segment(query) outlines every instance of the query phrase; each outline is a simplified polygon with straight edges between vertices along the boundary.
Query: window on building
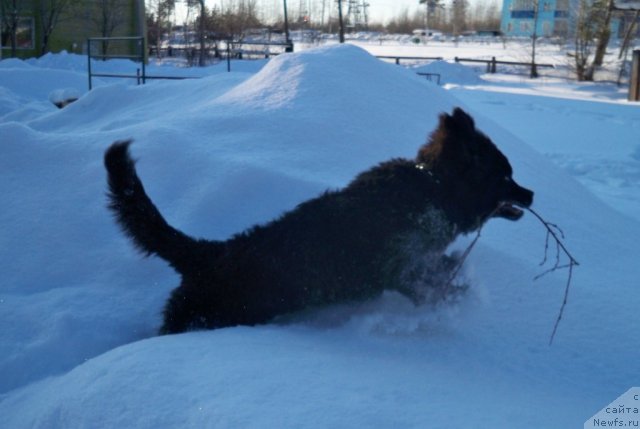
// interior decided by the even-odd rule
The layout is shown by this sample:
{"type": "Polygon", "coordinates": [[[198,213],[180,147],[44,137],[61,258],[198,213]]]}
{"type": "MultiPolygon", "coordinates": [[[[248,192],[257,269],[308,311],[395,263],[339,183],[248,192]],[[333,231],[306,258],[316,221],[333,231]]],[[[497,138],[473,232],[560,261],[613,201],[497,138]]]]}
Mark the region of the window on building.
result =
{"type": "Polygon", "coordinates": [[[569,0],[557,0],[556,3],[556,11],[568,11],[569,9],[569,0]]]}
{"type": "Polygon", "coordinates": [[[559,36],[566,36],[568,33],[568,21],[566,20],[560,19],[562,20],[555,20],[554,31],[554,35],[559,36]]]}
{"type": "MultiPolygon", "coordinates": [[[[34,49],[35,44],[34,42],[35,34],[33,18],[18,18],[18,21],[16,31],[16,45],[17,49],[34,49]]],[[[1,40],[1,46],[4,48],[11,48],[11,40],[12,34],[7,24],[3,19],[2,23],[1,40]]]]}
{"type": "Polygon", "coordinates": [[[512,11],[511,14],[511,18],[516,19],[531,19],[535,18],[535,11],[533,10],[519,10],[517,11],[512,11]]]}
{"type": "Polygon", "coordinates": [[[534,0],[514,0],[512,10],[519,11],[532,11],[535,9],[534,6],[534,0]]]}

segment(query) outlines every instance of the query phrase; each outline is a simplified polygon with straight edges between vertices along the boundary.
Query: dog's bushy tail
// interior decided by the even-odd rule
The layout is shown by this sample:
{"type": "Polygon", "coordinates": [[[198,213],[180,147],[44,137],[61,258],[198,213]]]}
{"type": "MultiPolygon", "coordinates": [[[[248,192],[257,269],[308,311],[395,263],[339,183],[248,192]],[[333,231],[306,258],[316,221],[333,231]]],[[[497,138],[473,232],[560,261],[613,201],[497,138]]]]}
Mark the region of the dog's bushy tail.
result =
{"type": "Polygon", "coordinates": [[[154,254],[164,259],[180,273],[186,273],[198,258],[198,241],[186,235],[168,224],[147,195],[135,169],[135,163],[129,155],[129,146],[132,141],[120,141],[112,144],[105,154],[104,162],[108,173],[109,201],[108,205],[122,229],[133,241],[137,248],[149,255],[154,254]]]}

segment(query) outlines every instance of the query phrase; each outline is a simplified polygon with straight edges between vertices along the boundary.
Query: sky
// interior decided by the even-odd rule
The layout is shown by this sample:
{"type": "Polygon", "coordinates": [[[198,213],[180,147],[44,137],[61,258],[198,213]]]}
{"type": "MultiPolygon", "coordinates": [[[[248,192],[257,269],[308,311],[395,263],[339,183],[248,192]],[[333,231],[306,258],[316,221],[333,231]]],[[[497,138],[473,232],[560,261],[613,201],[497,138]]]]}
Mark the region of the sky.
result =
{"type": "MultiPolygon", "coordinates": [[[[419,0],[366,0],[369,4],[369,22],[385,22],[407,9],[411,12],[423,6],[419,6],[419,0]]],[[[323,3],[325,7],[325,16],[328,16],[330,8],[332,14],[336,14],[337,8],[335,0],[287,0],[290,19],[294,19],[298,14],[301,4],[307,10],[311,10],[311,19],[320,20],[322,15],[323,3]]],[[[283,0],[258,0],[258,6],[262,8],[265,15],[265,21],[269,21],[268,17],[282,14],[283,0]]],[[[230,0],[207,0],[207,4],[210,8],[215,5],[222,6],[230,0]]],[[[348,4],[348,0],[343,0],[344,14],[346,10],[348,4]]]]}
{"type": "Polygon", "coordinates": [[[425,7],[423,6],[419,6],[418,0],[369,0],[368,3],[370,4],[369,11],[372,22],[383,22],[397,15],[406,8],[410,11],[416,10],[419,7],[425,7]]]}

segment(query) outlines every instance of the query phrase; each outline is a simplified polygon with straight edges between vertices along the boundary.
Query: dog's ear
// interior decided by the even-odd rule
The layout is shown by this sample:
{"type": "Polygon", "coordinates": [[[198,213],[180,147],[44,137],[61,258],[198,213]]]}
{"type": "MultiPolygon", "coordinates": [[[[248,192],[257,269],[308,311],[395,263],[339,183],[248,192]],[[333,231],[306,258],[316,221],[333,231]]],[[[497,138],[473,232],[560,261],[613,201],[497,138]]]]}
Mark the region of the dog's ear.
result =
{"type": "Polygon", "coordinates": [[[430,137],[428,142],[419,149],[417,161],[423,163],[428,163],[437,158],[441,158],[441,153],[447,153],[454,157],[458,157],[470,151],[472,146],[467,143],[474,140],[477,134],[474,121],[470,115],[458,107],[455,107],[451,114],[445,113],[440,113],[438,127],[434,130],[430,137]]]}
{"type": "Polygon", "coordinates": [[[475,124],[473,118],[464,111],[458,107],[456,107],[453,112],[453,117],[458,125],[460,127],[466,130],[471,131],[475,131],[475,124]]]}
{"type": "Polygon", "coordinates": [[[456,106],[451,115],[444,113],[440,115],[440,123],[439,125],[441,129],[445,129],[452,134],[469,134],[475,132],[475,124],[473,118],[460,108],[456,106]]]}

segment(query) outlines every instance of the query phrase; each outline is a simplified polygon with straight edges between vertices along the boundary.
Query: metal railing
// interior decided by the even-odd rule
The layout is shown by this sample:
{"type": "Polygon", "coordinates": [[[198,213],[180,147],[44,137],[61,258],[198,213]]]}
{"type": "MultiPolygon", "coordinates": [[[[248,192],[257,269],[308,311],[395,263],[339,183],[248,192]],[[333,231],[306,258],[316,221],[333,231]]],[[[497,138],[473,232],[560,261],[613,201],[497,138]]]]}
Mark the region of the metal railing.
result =
{"type": "MultiPolygon", "coordinates": [[[[93,85],[93,77],[136,79],[138,85],[145,84],[148,79],[164,79],[173,80],[194,79],[199,77],[146,75],[146,62],[143,37],[121,37],[107,38],[99,37],[87,39],[88,67],[89,91],[93,85]],[[91,59],[128,59],[141,63],[140,67],[136,69],[135,74],[111,73],[94,72],[91,59]],[[107,45],[115,41],[122,41],[134,43],[139,47],[138,54],[108,54],[104,52],[96,52],[92,47],[97,41],[107,45]]],[[[287,52],[292,52],[293,48],[292,43],[268,42],[251,42],[226,40],[226,49],[218,52],[217,58],[226,59],[227,71],[231,72],[231,60],[257,56],[267,58],[287,52]],[[269,48],[275,46],[282,48],[282,52],[271,52],[269,48]],[[243,46],[250,46],[254,49],[244,49],[243,46]],[[263,49],[254,48],[262,45],[263,49]]],[[[186,52],[187,50],[199,53],[199,48],[170,48],[173,50],[186,52]]],[[[107,51],[104,45],[102,51],[107,51]]],[[[208,47],[207,52],[213,49],[208,47]]]]}
{"type": "Polygon", "coordinates": [[[436,57],[414,56],[392,56],[382,55],[380,56],[376,56],[376,58],[386,60],[390,59],[395,60],[395,65],[400,65],[401,61],[432,61],[443,60],[443,57],[436,57]]]}
{"type": "Polygon", "coordinates": [[[555,68],[555,65],[551,64],[545,64],[526,62],[521,62],[505,61],[497,60],[495,56],[490,59],[481,59],[463,58],[455,57],[454,59],[456,63],[464,62],[479,63],[486,63],[487,73],[496,73],[498,63],[499,64],[506,65],[523,66],[532,67],[555,68]]]}
{"type": "Polygon", "coordinates": [[[417,72],[416,74],[420,76],[427,78],[425,79],[432,82],[435,81],[437,85],[440,85],[441,81],[441,74],[439,73],[418,72],[417,72]]]}
{"type": "Polygon", "coordinates": [[[138,84],[145,83],[146,76],[145,63],[145,48],[144,37],[96,37],[87,39],[88,74],[89,86],[89,90],[91,90],[93,77],[126,78],[134,78],[138,80],[138,84]],[[93,71],[92,62],[93,58],[102,60],[113,59],[128,59],[140,62],[142,71],[138,68],[135,75],[111,73],[97,73],[93,71]],[[137,49],[138,54],[119,54],[121,53],[111,54],[108,53],[108,45],[112,42],[128,42],[134,45],[137,49]],[[92,48],[96,42],[102,43],[102,52],[95,52],[92,48]]]}

